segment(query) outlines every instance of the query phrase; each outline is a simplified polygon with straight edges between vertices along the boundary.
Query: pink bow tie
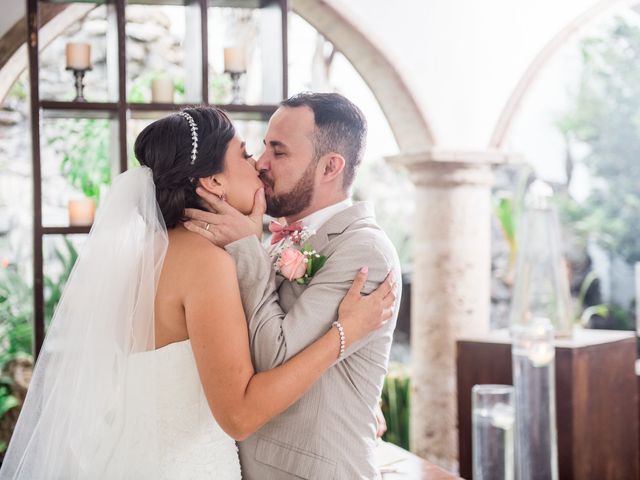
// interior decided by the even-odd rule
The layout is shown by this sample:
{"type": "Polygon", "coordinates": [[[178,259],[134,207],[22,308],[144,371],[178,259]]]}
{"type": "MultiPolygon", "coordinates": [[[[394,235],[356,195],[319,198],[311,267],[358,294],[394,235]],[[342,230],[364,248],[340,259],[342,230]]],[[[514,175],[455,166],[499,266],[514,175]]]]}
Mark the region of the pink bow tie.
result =
{"type": "Polygon", "coordinates": [[[295,233],[300,232],[303,228],[301,220],[290,225],[283,225],[276,221],[272,221],[269,226],[269,230],[272,234],[271,241],[271,245],[277,243],[281,240],[295,233]]]}

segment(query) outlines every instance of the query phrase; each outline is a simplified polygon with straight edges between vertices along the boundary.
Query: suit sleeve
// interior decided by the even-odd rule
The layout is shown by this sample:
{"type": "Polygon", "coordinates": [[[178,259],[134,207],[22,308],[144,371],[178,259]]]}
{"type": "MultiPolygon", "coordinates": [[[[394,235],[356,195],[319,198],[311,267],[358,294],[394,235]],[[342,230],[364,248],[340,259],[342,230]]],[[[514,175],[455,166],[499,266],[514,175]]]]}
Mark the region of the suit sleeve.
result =
{"type": "MultiPolygon", "coordinates": [[[[285,314],[279,303],[275,275],[270,258],[255,236],[242,239],[227,246],[227,251],[235,258],[242,300],[247,318],[252,353],[255,368],[259,371],[269,370],[281,364],[298,353],[325,333],[337,318],[338,307],[349,289],[359,269],[363,266],[369,266],[369,275],[363,293],[367,294],[374,290],[385,278],[393,266],[393,260],[384,255],[373,239],[364,239],[341,243],[322,268],[314,277],[290,310],[285,314]]],[[[350,346],[345,355],[350,355],[368,342],[372,335],[350,346]]]]}

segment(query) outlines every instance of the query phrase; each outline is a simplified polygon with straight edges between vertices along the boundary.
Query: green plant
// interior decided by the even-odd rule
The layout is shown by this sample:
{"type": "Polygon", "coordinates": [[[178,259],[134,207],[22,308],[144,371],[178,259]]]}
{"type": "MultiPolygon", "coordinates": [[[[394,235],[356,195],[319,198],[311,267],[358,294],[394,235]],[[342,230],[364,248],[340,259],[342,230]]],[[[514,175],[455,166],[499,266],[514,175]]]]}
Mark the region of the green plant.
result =
{"type": "Polygon", "coordinates": [[[0,270],[0,371],[5,367],[6,363],[20,355],[31,355],[32,339],[32,295],[31,288],[17,272],[6,268],[0,270]]]}
{"type": "MultiPolygon", "coordinates": [[[[592,317],[600,317],[606,320],[606,329],[623,330],[635,330],[635,323],[632,314],[626,309],[613,303],[603,303],[589,306],[585,306],[585,300],[588,290],[598,278],[596,271],[591,271],[585,278],[582,283],[575,304],[575,312],[576,320],[584,327],[590,326],[592,317]]],[[[603,328],[602,326],[595,328],[603,328]]]]}
{"type": "MultiPolygon", "coordinates": [[[[32,297],[31,288],[18,273],[7,268],[0,268],[0,372],[4,372],[7,364],[13,360],[22,356],[30,357],[32,342],[32,297]]],[[[20,402],[12,393],[13,380],[9,377],[3,374],[0,378],[0,419],[12,409],[20,406],[20,402]]],[[[7,442],[0,442],[0,454],[6,450],[7,442]]]]}
{"type": "Polygon", "coordinates": [[[99,202],[102,187],[110,183],[112,166],[109,153],[110,133],[109,121],[105,119],[69,119],[60,121],[56,126],[56,134],[48,137],[48,143],[54,146],[62,157],[60,168],[61,174],[66,177],[72,186],[82,191],[87,198],[92,198],[99,202]]]}
{"type": "Polygon", "coordinates": [[[147,101],[146,98],[151,89],[151,82],[157,75],[152,72],[147,72],[135,78],[131,83],[131,86],[129,91],[128,98],[129,102],[134,103],[143,103],[147,101]]]}
{"type": "Polygon", "coordinates": [[[605,305],[594,305],[585,308],[585,300],[588,292],[591,287],[598,278],[598,276],[596,272],[592,270],[587,275],[582,282],[575,303],[575,315],[576,319],[581,321],[582,324],[586,324],[592,314],[602,311],[601,307],[605,305]]]}
{"type": "Polygon", "coordinates": [[[575,163],[579,160],[587,167],[591,178],[592,190],[586,201],[578,203],[569,197],[564,208],[563,217],[575,223],[577,231],[594,239],[608,251],[624,258],[629,264],[640,260],[640,198],[640,164],[638,160],[640,145],[640,27],[622,18],[616,18],[602,34],[585,39],[581,45],[583,71],[573,107],[558,121],[558,127],[567,143],[567,176],[570,181],[575,163]],[[571,151],[575,145],[587,152],[583,160],[572,158],[571,151]]]}
{"type": "Polygon", "coordinates": [[[399,363],[391,363],[389,366],[389,371],[384,381],[381,399],[381,408],[387,424],[387,430],[383,437],[384,440],[397,445],[409,451],[410,390],[410,376],[406,366],[399,363]]]}
{"type": "Polygon", "coordinates": [[[512,198],[508,196],[500,196],[496,201],[495,210],[496,216],[501,226],[502,231],[509,248],[508,272],[507,277],[509,277],[515,263],[517,249],[517,245],[515,233],[515,220],[514,203],[512,198]]]}
{"type": "Polygon", "coordinates": [[[78,257],[78,253],[72,242],[67,237],[63,237],[65,249],[56,248],[54,253],[56,258],[59,260],[62,266],[62,271],[59,276],[55,279],[48,277],[44,277],[45,293],[45,322],[48,325],[52,318],[56,307],[61,298],[65,286],[74,267],[78,257]]]}
{"type": "Polygon", "coordinates": [[[230,77],[226,74],[222,75],[214,75],[210,83],[209,90],[210,90],[211,102],[215,104],[223,104],[230,94],[231,88],[232,83],[230,77]]]}
{"type": "MultiPolygon", "coordinates": [[[[7,373],[7,366],[13,361],[20,358],[32,359],[33,318],[32,291],[30,286],[19,273],[7,268],[0,268],[0,400],[0,418],[13,409],[21,406],[21,402],[13,394],[14,381],[7,373]]],[[[62,265],[62,272],[54,279],[46,275],[44,280],[45,288],[45,323],[49,324],[78,256],[77,251],[69,239],[64,237],[63,248],[56,248],[55,255],[62,265]]],[[[7,445],[6,441],[0,441],[0,454],[6,450],[7,445]]]]}
{"type": "Polygon", "coordinates": [[[527,188],[533,177],[533,171],[528,167],[519,170],[515,183],[516,183],[514,192],[506,191],[498,192],[496,196],[494,211],[509,249],[508,266],[504,281],[508,285],[512,285],[515,272],[515,266],[517,254],[517,241],[516,230],[518,218],[521,214],[524,207],[524,199],[527,188]]]}
{"type": "MultiPolygon", "coordinates": [[[[32,341],[33,329],[32,324],[33,312],[31,287],[19,273],[7,268],[0,268],[0,372],[8,362],[17,357],[32,354],[32,341]]],[[[62,272],[54,279],[46,275],[44,279],[45,289],[45,319],[47,326],[52,317],[78,256],[77,251],[70,240],[64,236],[64,249],[56,248],[55,255],[62,265],[62,272]]]]}
{"type": "MultiPolygon", "coordinates": [[[[16,397],[11,394],[11,380],[5,377],[1,380],[0,387],[0,417],[4,416],[8,411],[20,405],[20,403],[16,397]]],[[[4,450],[3,446],[0,443],[0,452],[4,450]]]]}

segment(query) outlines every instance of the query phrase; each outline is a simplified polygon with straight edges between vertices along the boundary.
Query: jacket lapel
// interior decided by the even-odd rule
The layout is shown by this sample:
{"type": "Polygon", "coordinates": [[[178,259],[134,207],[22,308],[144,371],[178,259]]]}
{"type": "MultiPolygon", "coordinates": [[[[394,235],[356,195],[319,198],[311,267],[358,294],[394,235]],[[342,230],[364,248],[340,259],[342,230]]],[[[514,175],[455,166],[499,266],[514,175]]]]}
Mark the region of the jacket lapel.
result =
{"type": "Polygon", "coordinates": [[[375,218],[373,205],[369,202],[358,202],[330,218],[309,240],[312,248],[320,253],[322,250],[332,238],[343,233],[350,225],[360,220],[369,218],[372,220],[375,218]]]}

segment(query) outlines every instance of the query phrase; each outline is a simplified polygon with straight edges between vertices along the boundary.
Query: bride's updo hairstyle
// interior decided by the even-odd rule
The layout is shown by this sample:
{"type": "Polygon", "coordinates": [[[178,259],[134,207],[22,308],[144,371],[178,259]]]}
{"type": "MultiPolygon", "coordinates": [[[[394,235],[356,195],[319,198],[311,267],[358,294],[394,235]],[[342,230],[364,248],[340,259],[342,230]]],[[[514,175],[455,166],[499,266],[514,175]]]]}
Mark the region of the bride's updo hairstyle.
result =
{"type": "Polygon", "coordinates": [[[224,169],[224,157],[229,144],[235,135],[235,128],[226,114],[215,107],[195,107],[182,110],[192,118],[197,128],[197,152],[192,163],[193,143],[191,122],[179,113],[173,114],[151,123],[137,137],[134,148],[135,155],[141,165],[149,167],[153,173],[153,178],[156,188],[156,197],[167,228],[174,228],[179,223],[186,220],[184,216],[185,208],[203,208],[199,197],[195,192],[199,178],[215,175],[224,169]]]}

